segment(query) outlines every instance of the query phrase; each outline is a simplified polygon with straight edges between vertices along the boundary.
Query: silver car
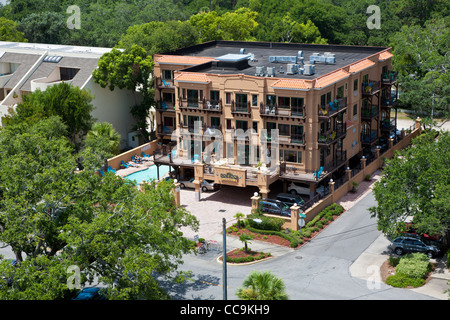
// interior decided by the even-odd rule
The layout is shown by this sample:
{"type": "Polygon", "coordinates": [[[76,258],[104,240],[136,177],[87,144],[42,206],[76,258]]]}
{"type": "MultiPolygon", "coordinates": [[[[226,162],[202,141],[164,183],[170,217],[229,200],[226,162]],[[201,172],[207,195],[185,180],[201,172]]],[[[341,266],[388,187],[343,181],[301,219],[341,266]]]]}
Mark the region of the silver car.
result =
{"type": "MultiPolygon", "coordinates": [[[[206,180],[203,180],[201,184],[201,190],[204,192],[209,191],[213,191],[217,189],[217,184],[206,180]]],[[[180,181],[180,187],[183,188],[190,188],[194,189],[195,187],[194,182],[193,184],[194,178],[191,178],[193,179],[182,181],[180,181]]]]}

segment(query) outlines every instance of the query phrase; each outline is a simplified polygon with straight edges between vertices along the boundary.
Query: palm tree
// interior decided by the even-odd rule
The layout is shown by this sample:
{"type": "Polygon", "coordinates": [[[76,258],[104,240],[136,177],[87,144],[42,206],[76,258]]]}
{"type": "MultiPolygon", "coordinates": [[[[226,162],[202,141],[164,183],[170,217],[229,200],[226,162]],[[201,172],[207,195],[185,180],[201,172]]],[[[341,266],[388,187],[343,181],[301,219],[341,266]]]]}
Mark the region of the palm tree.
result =
{"type": "Polygon", "coordinates": [[[87,133],[87,138],[98,138],[102,137],[107,139],[109,144],[109,151],[114,155],[119,154],[119,147],[121,138],[120,134],[116,132],[114,128],[110,123],[106,122],[96,123],[91,127],[93,128],[87,133]]]}
{"type": "Polygon", "coordinates": [[[244,280],[242,289],[241,287],[236,291],[236,295],[243,300],[287,300],[288,296],[285,290],[285,286],[283,280],[275,275],[269,271],[259,272],[255,270],[244,280]]]}

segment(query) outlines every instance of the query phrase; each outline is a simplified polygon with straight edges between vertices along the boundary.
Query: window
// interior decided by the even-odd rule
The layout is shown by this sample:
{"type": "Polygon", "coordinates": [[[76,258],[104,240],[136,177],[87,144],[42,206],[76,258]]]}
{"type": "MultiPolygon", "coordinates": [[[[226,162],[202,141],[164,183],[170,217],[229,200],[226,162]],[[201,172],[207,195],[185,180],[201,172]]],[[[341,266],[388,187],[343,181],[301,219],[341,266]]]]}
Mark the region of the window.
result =
{"type": "Polygon", "coordinates": [[[291,128],[291,143],[303,143],[303,126],[292,125],[291,128]]]}
{"type": "Polygon", "coordinates": [[[165,102],[169,103],[173,103],[174,99],[174,93],[167,92],[163,92],[162,95],[162,101],[165,102]]]}
{"type": "Polygon", "coordinates": [[[247,108],[247,94],[236,94],[236,111],[248,111],[247,108]]]}
{"type": "Polygon", "coordinates": [[[289,108],[290,106],[290,98],[288,97],[278,97],[278,104],[280,108],[289,108]]]}
{"type": "Polygon", "coordinates": [[[252,106],[257,106],[258,104],[258,95],[254,94],[252,96],[252,106]]]}
{"type": "Polygon", "coordinates": [[[293,150],[284,150],[284,161],[289,162],[297,162],[297,151],[293,150]]]}
{"type": "Polygon", "coordinates": [[[303,111],[304,99],[302,98],[293,98],[295,97],[291,98],[291,111],[292,115],[302,116],[303,115],[303,111]]]}
{"type": "Polygon", "coordinates": [[[368,84],[369,82],[369,78],[368,74],[364,75],[363,78],[362,83],[364,84],[368,84]]]}
{"type": "Polygon", "coordinates": [[[358,79],[355,79],[354,81],[353,88],[354,86],[354,91],[357,91],[358,89],[358,79]]]}
{"type": "Polygon", "coordinates": [[[271,130],[276,130],[277,126],[276,123],[271,122],[267,122],[266,125],[267,137],[270,138],[271,136],[271,130]]]}
{"type": "Polygon", "coordinates": [[[236,129],[243,129],[241,130],[247,131],[248,127],[248,123],[247,121],[237,120],[236,121],[236,129]]]}
{"type": "Polygon", "coordinates": [[[340,86],[342,87],[337,88],[337,99],[345,97],[344,96],[344,86],[340,86]]]}
{"type": "Polygon", "coordinates": [[[279,134],[279,135],[288,136],[290,135],[290,125],[286,124],[278,124],[279,134]]]}
{"type": "Polygon", "coordinates": [[[172,80],[174,75],[174,71],[172,70],[162,70],[162,79],[165,80],[172,80]]]}
{"type": "Polygon", "coordinates": [[[231,93],[227,92],[226,95],[226,104],[231,104],[231,93]]]}
{"type": "Polygon", "coordinates": [[[210,99],[212,104],[218,104],[219,102],[219,91],[210,91],[210,99]]]}
{"type": "Polygon", "coordinates": [[[190,107],[198,107],[198,90],[192,90],[188,89],[187,91],[187,95],[188,105],[190,107]]]}
{"type": "Polygon", "coordinates": [[[252,125],[253,125],[253,131],[254,129],[257,134],[258,132],[258,122],[254,121],[252,125]]]}
{"type": "Polygon", "coordinates": [[[328,92],[328,93],[321,95],[321,105],[323,106],[331,102],[331,92],[328,92]]]}
{"type": "Polygon", "coordinates": [[[276,102],[276,96],[274,95],[267,95],[266,98],[266,105],[270,107],[275,106],[276,102]]]}
{"type": "Polygon", "coordinates": [[[353,107],[353,115],[356,116],[357,115],[357,111],[358,107],[356,103],[353,107]]]}
{"type": "Polygon", "coordinates": [[[220,125],[220,117],[211,117],[211,127],[215,129],[219,129],[220,125]]]}
{"type": "Polygon", "coordinates": [[[227,129],[232,129],[231,120],[232,119],[227,119],[227,129]]]}

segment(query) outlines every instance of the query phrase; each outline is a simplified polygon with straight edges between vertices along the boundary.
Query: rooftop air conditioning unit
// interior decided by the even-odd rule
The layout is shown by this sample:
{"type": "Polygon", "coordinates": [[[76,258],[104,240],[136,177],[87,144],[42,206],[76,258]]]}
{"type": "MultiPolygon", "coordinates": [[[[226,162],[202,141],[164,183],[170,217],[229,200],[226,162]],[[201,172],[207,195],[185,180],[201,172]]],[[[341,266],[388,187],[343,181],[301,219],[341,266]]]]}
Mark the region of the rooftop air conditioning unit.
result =
{"type": "Polygon", "coordinates": [[[287,68],[286,74],[294,74],[298,73],[298,65],[294,64],[289,64],[288,63],[287,68]]]}
{"type": "Polygon", "coordinates": [[[264,67],[262,66],[257,66],[256,69],[256,76],[263,76],[264,74],[264,67]]]}
{"type": "Polygon", "coordinates": [[[241,48],[240,50],[240,54],[245,54],[245,48],[241,48]]]}
{"type": "Polygon", "coordinates": [[[309,64],[305,64],[304,67],[304,73],[302,74],[307,75],[311,75],[315,74],[315,65],[309,64]]]}
{"type": "Polygon", "coordinates": [[[274,77],[276,74],[275,67],[267,67],[267,76],[272,77],[274,77]]]}

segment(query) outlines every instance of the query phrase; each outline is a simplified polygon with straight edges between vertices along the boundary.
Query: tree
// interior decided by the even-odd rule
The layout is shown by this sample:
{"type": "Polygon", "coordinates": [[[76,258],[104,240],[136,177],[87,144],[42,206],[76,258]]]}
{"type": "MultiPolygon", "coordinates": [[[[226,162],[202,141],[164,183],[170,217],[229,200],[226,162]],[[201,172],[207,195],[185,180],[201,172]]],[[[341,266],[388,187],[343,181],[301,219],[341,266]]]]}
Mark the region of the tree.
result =
{"type": "Polygon", "coordinates": [[[448,17],[444,19],[434,20],[425,23],[425,27],[413,26],[405,26],[394,36],[393,41],[394,67],[399,73],[399,81],[401,85],[402,93],[400,97],[400,101],[403,105],[408,106],[415,112],[422,117],[428,117],[438,116],[444,120],[448,120],[450,116],[450,76],[448,71],[450,67],[449,45],[448,40],[450,36],[450,20],[448,17]]]}
{"type": "Polygon", "coordinates": [[[25,36],[30,42],[37,43],[59,44],[63,43],[68,36],[70,29],[67,28],[66,23],[67,17],[64,13],[50,12],[37,12],[31,14],[19,21],[19,30],[23,32],[25,36]]]}
{"type": "MultiPolygon", "coordinates": [[[[81,274],[81,284],[88,284],[96,280],[105,288],[107,296],[113,299],[158,299],[169,298],[155,279],[155,274],[166,277],[182,277],[183,273],[177,271],[177,266],[182,263],[182,254],[190,251],[190,243],[179,230],[182,226],[198,230],[198,220],[184,209],[174,204],[173,185],[167,181],[145,185],[140,191],[132,184],[110,172],[103,177],[95,174],[96,169],[85,166],[83,171],[75,171],[79,154],[74,154],[72,146],[65,136],[65,126],[58,117],[51,117],[30,125],[24,123],[7,126],[0,131],[0,241],[12,247],[18,263],[14,266],[0,260],[0,274],[14,275],[11,286],[7,286],[4,278],[0,277],[0,299],[67,299],[76,293],[68,288],[67,266],[78,266],[81,274]]],[[[97,157],[90,152],[85,156],[97,157]]]]}
{"type": "Polygon", "coordinates": [[[248,247],[248,242],[253,239],[253,236],[249,234],[243,233],[239,236],[239,240],[244,243],[244,249],[245,253],[247,253],[249,252],[248,247]]]}
{"type": "Polygon", "coordinates": [[[106,150],[113,155],[117,155],[119,153],[119,149],[121,138],[120,134],[116,132],[114,128],[111,124],[106,122],[96,123],[92,126],[92,129],[88,132],[86,137],[85,142],[89,144],[91,140],[98,140],[106,142],[106,146],[107,146],[106,150]]]}
{"type": "Polygon", "coordinates": [[[18,104],[15,110],[3,118],[3,123],[7,125],[25,122],[32,124],[42,119],[52,116],[60,116],[62,120],[67,126],[67,136],[78,151],[80,141],[90,129],[94,120],[91,114],[94,108],[91,102],[93,98],[89,91],[75,87],[65,82],[48,87],[45,91],[37,90],[27,95],[23,96],[22,102],[18,104]]]}
{"type": "Polygon", "coordinates": [[[93,80],[103,88],[107,87],[112,91],[116,88],[130,90],[134,94],[135,103],[130,112],[136,121],[137,125],[136,129],[140,132],[144,139],[148,141],[150,136],[154,135],[154,128],[150,127],[150,132],[147,131],[147,120],[154,105],[154,91],[152,84],[151,76],[154,64],[151,56],[149,56],[143,48],[133,44],[131,47],[124,50],[114,48],[109,52],[103,54],[98,63],[98,68],[93,71],[93,80]]]}
{"type": "Polygon", "coordinates": [[[412,218],[416,229],[421,233],[436,234],[444,234],[449,226],[450,216],[450,135],[448,131],[442,132],[435,138],[436,132],[432,131],[415,138],[412,142],[413,146],[399,152],[391,160],[387,160],[381,179],[375,183],[373,190],[378,205],[370,209],[372,216],[377,218],[378,229],[389,236],[395,236],[404,226],[405,221],[412,218]]]}
{"type": "Polygon", "coordinates": [[[201,12],[190,17],[190,23],[197,28],[200,38],[202,42],[214,40],[235,40],[252,41],[257,39],[252,35],[258,25],[256,21],[258,13],[250,10],[250,9],[242,7],[232,12],[227,12],[221,15],[215,11],[207,12],[201,12]]]}
{"type": "Polygon", "coordinates": [[[28,42],[28,40],[24,37],[24,33],[19,31],[18,30],[18,24],[15,22],[4,17],[0,17],[0,41],[22,42],[28,42]]]}
{"type": "Polygon", "coordinates": [[[285,291],[285,286],[283,280],[275,275],[271,271],[260,272],[255,270],[243,281],[243,286],[236,291],[236,295],[243,300],[287,300],[288,296],[285,291]]]}

